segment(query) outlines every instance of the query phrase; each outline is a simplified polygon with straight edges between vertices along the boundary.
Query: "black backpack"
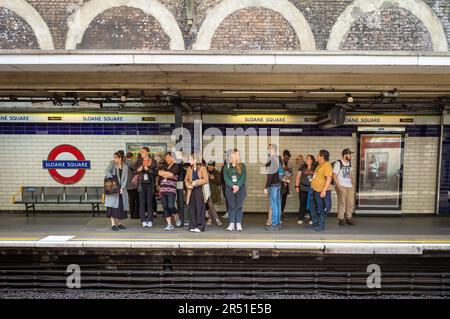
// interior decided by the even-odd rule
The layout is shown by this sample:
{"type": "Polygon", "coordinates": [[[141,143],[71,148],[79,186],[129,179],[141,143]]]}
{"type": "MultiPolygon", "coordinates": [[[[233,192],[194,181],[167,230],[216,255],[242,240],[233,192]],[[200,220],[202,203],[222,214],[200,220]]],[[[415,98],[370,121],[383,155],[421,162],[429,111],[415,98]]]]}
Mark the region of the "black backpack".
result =
{"type": "MultiPolygon", "coordinates": [[[[337,174],[335,175],[338,175],[342,169],[344,165],[343,164],[342,160],[338,160],[331,163],[333,170],[334,168],[334,166],[336,162],[339,162],[340,164],[340,168],[337,174]]],[[[332,177],[331,184],[331,185],[335,185],[334,179],[332,177]]],[[[352,166],[351,161],[349,161],[349,165],[350,167],[352,166]]]]}

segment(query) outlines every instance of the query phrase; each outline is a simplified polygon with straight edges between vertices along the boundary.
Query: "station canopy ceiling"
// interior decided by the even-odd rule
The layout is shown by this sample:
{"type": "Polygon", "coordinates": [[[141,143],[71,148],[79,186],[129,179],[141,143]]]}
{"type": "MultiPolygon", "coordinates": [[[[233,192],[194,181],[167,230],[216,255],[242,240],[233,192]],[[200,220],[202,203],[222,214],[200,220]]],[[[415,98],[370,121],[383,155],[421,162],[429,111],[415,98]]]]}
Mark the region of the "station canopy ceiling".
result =
{"type": "Polygon", "coordinates": [[[439,113],[450,104],[450,53],[432,53],[371,52],[366,54],[351,52],[260,52],[256,53],[240,52],[215,53],[190,51],[150,52],[59,51],[29,51],[31,52],[1,51],[0,56],[0,105],[2,110],[24,108],[28,110],[83,109],[137,111],[171,111],[172,103],[179,101],[188,112],[216,112],[224,113],[267,112],[308,113],[320,111],[332,104],[345,104],[350,111],[388,112],[439,113]]]}

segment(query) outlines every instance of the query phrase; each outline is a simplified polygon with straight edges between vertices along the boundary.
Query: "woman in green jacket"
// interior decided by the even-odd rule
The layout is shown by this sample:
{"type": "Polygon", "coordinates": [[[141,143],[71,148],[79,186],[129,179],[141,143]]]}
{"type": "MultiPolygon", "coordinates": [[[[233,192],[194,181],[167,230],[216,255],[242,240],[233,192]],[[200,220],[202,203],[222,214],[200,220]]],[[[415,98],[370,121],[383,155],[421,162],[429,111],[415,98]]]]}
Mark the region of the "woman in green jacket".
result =
{"type": "Polygon", "coordinates": [[[240,152],[236,149],[234,149],[230,156],[230,158],[224,166],[224,178],[226,190],[224,191],[227,198],[228,205],[229,221],[228,231],[234,231],[232,230],[242,231],[243,206],[246,195],[246,189],[245,185],[246,179],[246,167],[240,160],[240,152]]]}

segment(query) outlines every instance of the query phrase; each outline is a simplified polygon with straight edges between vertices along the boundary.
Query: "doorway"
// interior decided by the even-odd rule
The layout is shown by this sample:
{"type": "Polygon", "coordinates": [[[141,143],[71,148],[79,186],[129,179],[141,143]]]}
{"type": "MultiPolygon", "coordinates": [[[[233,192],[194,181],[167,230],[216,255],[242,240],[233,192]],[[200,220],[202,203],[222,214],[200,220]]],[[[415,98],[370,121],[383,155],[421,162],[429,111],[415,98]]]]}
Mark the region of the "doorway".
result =
{"type": "Polygon", "coordinates": [[[357,213],[362,214],[401,214],[403,170],[404,144],[404,128],[359,128],[358,141],[358,186],[356,202],[357,213]]]}

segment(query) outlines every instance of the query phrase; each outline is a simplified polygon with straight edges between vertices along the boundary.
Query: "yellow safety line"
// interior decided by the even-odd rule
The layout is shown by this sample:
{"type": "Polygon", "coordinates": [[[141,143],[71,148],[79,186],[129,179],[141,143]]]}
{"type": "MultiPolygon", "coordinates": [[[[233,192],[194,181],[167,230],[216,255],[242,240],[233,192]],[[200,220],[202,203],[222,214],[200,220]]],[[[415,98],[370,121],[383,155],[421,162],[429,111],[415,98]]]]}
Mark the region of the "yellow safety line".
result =
{"type": "Polygon", "coordinates": [[[41,238],[42,237],[24,238],[26,237],[18,238],[15,237],[11,238],[0,238],[0,241],[29,241],[40,240],[41,238]]]}
{"type": "MultiPolygon", "coordinates": [[[[213,242],[241,242],[280,243],[290,242],[295,243],[372,243],[433,243],[450,244],[450,240],[346,240],[334,239],[309,239],[299,240],[285,239],[287,240],[279,239],[275,240],[257,239],[214,239],[210,238],[206,239],[182,238],[119,238],[103,238],[99,237],[95,238],[75,238],[68,240],[73,242],[80,241],[114,241],[112,242],[124,241],[170,242],[206,242],[204,243],[213,242]]],[[[34,241],[42,239],[44,237],[2,237],[0,241],[34,241]]]]}
{"type": "Polygon", "coordinates": [[[162,238],[74,238],[69,241],[154,241],[165,242],[169,241],[186,242],[265,242],[269,243],[274,242],[278,243],[289,242],[293,242],[300,243],[304,242],[308,243],[312,242],[345,243],[446,243],[450,244],[450,240],[324,240],[320,239],[314,240],[269,240],[247,239],[200,239],[184,238],[180,239],[166,238],[168,239],[162,238]]]}

